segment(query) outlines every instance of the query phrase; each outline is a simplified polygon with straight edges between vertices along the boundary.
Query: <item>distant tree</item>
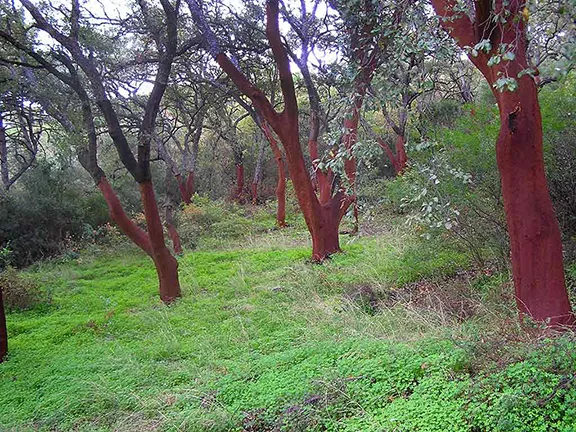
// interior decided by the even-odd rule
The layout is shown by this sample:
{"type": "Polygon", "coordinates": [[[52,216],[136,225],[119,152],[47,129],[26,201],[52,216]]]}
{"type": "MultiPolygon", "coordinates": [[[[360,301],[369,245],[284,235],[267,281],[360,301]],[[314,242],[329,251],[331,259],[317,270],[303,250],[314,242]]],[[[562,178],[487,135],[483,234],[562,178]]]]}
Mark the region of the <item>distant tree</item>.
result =
{"type": "Polygon", "coordinates": [[[481,72],[490,86],[498,104],[501,126],[496,146],[496,151],[511,247],[511,255],[517,304],[521,315],[527,315],[537,321],[542,321],[551,326],[574,325],[576,321],[569,302],[564,276],[562,246],[560,232],[548,190],[544,169],[543,152],[542,123],[535,78],[537,72],[527,59],[527,36],[526,31],[529,15],[527,4],[522,0],[475,0],[472,8],[455,0],[432,0],[432,5],[441,19],[441,24],[467,53],[470,60],[481,72]]]}
{"type": "MultiPolygon", "coordinates": [[[[109,47],[102,42],[103,36],[96,33],[89,18],[84,17],[79,0],[72,0],[71,7],[65,14],[67,22],[60,28],[29,0],[21,1],[34,20],[34,27],[48,34],[57,46],[44,53],[8,29],[0,31],[0,35],[4,40],[25,53],[32,66],[44,68],[64,84],[76,97],[81,107],[81,129],[72,121],[48,98],[39,99],[47,111],[72,135],[84,135],[87,143],[80,148],[79,160],[101,191],[109,207],[111,218],[118,224],[122,231],[151,257],[156,267],[160,286],[160,296],[167,304],[180,296],[177,262],[166,246],[158,207],[152,183],[150,164],[151,145],[161,100],[168,83],[172,64],[178,48],[177,27],[179,2],[174,8],[168,0],[161,0],[162,11],[160,16],[143,1],[139,2],[141,19],[135,23],[149,33],[156,48],[154,84],[146,102],[143,116],[138,128],[138,153],[136,157],[132,151],[117,110],[109,96],[110,85],[104,81],[103,68],[109,47]],[[127,217],[118,198],[98,163],[97,152],[97,135],[92,104],[93,98],[101,112],[109,134],[115,146],[122,163],[138,184],[146,220],[147,231],[143,230],[127,217]],[[91,41],[84,40],[87,34],[92,36],[91,41]]],[[[62,6],[60,12],[66,11],[62,6]]]]}
{"type": "MultiPolygon", "coordinates": [[[[315,192],[315,187],[309,174],[300,144],[299,110],[296,94],[294,79],[290,70],[289,52],[283,42],[278,23],[279,11],[278,1],[267,1],[266,13],[267,19],[266,35],[279,73],[283,110],[278,112],[259,86],[256,86],[241,69],[237,59],[226,53],[210,25],[200,4],[195,0],[187,0],[193,18],[205,40],[205,48],[222,68],[243,94],[250,99],[258,112],[276,133],[285,150],[290,174],[300,206],[312,237],[313,247],[313,259],[320,262],[340,249],[338,232],[341,219],[355,200],[354,194],[347,194],[341,175],[334,175],[319,185],[319,198],[315,192]]],[[[371,8],[372,2],[367,1],[351,7],[350,12],[347,16],[347,29],[351,35],[353,55],[358,72],[348,114],[344,120],[344,132],[340,141],[348,154],[345,164],[345,170],[352,185],[356,174],[355,163],[350,156],[357,138],[358,114],[379,53],[378,39],[373,33],[374,16],[362,8],[371,8]],[[360,13],[356,15],[352,13],[354,8],[359,8],[360,13]]],[[[312,112],[309,139],[308,138],[311,160],[319,160],[318,154],[314,151],[318,136],[319,123],[312,112]]]]}
{"type": "MultiPolygon", "coordinates": [[[[36,106],[27,100],[19,70],[12,65],[0,66],[0,194],[8,192],[9,190],[35,162],[39,151],[41,147],[40,143],[43,135],[45,123],[43,115],[36,106]]],[[[11,60],[18,62],[19,58],[11,60]]]]}

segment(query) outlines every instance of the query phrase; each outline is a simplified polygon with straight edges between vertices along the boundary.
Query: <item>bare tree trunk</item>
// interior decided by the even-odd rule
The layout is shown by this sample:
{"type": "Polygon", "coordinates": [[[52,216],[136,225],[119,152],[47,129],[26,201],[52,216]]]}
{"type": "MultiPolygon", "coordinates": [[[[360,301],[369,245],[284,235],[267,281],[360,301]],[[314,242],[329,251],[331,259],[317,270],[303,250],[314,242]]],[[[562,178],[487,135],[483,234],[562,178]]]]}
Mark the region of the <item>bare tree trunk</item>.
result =
{"type": "Polygon", "coordinates": [[[150,242],[152,249],[152,257],[157,270],[160,288],[160,297],[165,303],[169,303],[175,300],[181,296],[180,286],[178,276],[178,263],[167,248],[165,243],[163,230],[155,195],[151,181],[147,180],[140,183],[139,185],[150,242]]]}
{"type": "Polygon", "coordinates": [[[536,85],[532,77],[520,74],[526,68],[527,62],[526,18],[523,13],[526,4],[521,0],[511,0],[507,3],[478,0],[475,4],[475,13],[473,19],[457,10],[456,0],[431,0],[436,11],[442,18],[440,22],[461,46],[474,46],[478,41],[479,35],[490,34],[492,44],[490,52],[481,52],[469,58],[482,73],[490,86],[498,103],[501,126],[496,148],[497,161],[502,185],[502,192],[511,246],[511,254],[516,298],[520,316],[527,315],[537,321],[543,322],[552,327],[576,325],[576,319],[572,311],[565,285],[561,236],[546,183],[544,164],[541,116],[536,85]],[[512,51],[514,56],[495,65],[490,65],[489,59],[503,46],[512,51]],[[494,87],[501,77],[509,77],[518,88],[494,87]],[[491,15],[507,17],[504,21],[494,22],[491,15]]]}
{"type": "Polygon", "coordinates": [[[111,186],[108,182],[106,177],[102,176],[97,185],[106,201],[111,219],[115,222],[123,233],[152,258],[153,258],[153,251],[148,234],[131,220],[126,214],[116,194],[111,186]]]}
{"type": "Polygon", "coordinates": [[[541,116],[537,96],[537,90],[533,80],[525,80],[521,88],[516,92],[502,93],[499,102],[501,117],[501,128],[497,143],[497,158],[501,179],[505,210],[510,238],[513,273],[518,307],[521,314],[525,314],[538,321],[547,321],[550,326],[567,325],[574,325],[576,321],[572,312],[565,285],[561,236],[548,190],[544,169],[541,116]]]}
{"type": "Polygon", "coordinates": [[[262,128],[271,147],[277,164],[278,176],[278,181],[276,189],[277,207],[277,227],[282,228],[287,226],[285,219],[286,219],[286,176],[282,154],[282,153],[275,138],[272,134],[266,122],[262,122],[262,128]]]}

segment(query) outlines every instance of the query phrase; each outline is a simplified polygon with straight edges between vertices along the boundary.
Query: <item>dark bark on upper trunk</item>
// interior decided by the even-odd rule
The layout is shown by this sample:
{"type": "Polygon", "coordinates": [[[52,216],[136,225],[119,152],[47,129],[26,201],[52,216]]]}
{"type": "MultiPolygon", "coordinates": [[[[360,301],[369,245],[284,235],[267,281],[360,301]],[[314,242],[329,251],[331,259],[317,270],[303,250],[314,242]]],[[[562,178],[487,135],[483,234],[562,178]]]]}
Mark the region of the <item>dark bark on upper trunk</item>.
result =
{"type": "Polygon", "coordinates": [[[5,129],[3,121],[2,113],[0,113],[0,180],[2,184],[1,186],[3,190],[8,190],[10,185],[9,175],[8,158],[8,154],[6,136],[5,129]]]}

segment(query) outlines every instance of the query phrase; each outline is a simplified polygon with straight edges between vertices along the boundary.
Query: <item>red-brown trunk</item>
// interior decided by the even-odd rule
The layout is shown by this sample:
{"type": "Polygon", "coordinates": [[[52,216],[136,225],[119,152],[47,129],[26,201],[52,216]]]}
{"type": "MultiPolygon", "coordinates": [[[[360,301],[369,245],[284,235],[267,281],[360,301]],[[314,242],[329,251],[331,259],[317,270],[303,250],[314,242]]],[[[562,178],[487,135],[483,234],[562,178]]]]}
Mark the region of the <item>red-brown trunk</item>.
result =
{"type": "Polygon", "coordinates": [[[146,222],[153,254],[152,257],[155,264],[159,280],[160,290],[160,296],[163,302],[170,303],[181,296],[180,286],[178,276],[178,263],[166,246],[164,236],[163,229],[153,187],[151,181],[147,180],[139,184],[146,222]]]}
{"type": "Polygon", "coordinates": [[[243,164],[236,164],[236,187],[235,196],[239,201],[242,197],[244,189],[244,168],[243,164]]]}
{"type": "Polygon", "coordinates": [[[404,136],[398,135],[396,142],[396,156],[394,166],[397,174],[401,174],[405,170],[408,160],[406,152],[404,136]]]}
{"type": "Polygon", "coordinates": [[[98,186],[108,206],[110,217],[118,226],[122,232],[151,257],[153,256],[152,247],[149,237],[146,232],[136,225],[126,214],[116,194],[111,186],[108,182],[106,177],[102,176],[98,183],[98,186]]]}
{"type": "Polygon", "coordinates": [[[194,172],[189,172],[185,182],[184,180],[183,182],[181,174],[176,174],[175,177],[178,183],[182,201],[187,205],[191,204],[192,198],[194,194],[194,172]]]}
{"type": "Polygon", "coordinates": [[[2,362],[7,354],[8,350],[8,341],[7,326],[4,306],[3,299],[2,289],[0,286],[0,363],[2,362]]]}
{"type": "MultiPolygon", "coordinates": [[[[493,6],[498,14],[507,17],[504,22],[497,22],[491,30],[495,43],[491,52],[468,57],[486,78],[498,103],[501,125],[496,151],[511,247],[511,254],[516,298],[521,317],[525,315],[551,326],[576,325],[576,320],[571,310],[564,279],[562,247],[559,227],[555,217],[545,177],[543,155],[541,114],[534,80],[529,75],[519,76],[529,63],[526,57],[527,42],[526,33],[525,1],[512,0],[506,3],[496,2],[493,6]],[[503,46],[512,47],[515,58],[489,66],[489,59],[503,46]],[[495,85],[501,77],[513,78],[518,89],[501,88],[495,90],[495,85]]],[[[457,11],[453,0],[431,0],[435,9],[443,18],[442,24],[461,45],[473,46],[488,24],[485,20],[471,21],[468,16],[457,11]]],[[[484,14],[488,11],[476,9],[484,14]]]]}
{"type": "Polygon", "coordinates": [[[522,85],[518,91],[497,94],[501,116],[501,127],[497,145],[497,158],[501,179],[503,197],[511,245],[511,254],[517,302],[521,315],[525,314],[538,321],[546,322],[551,326],[574,325],[576,321],[571,309],[565,285],[561,236],[546,183],[543,158],[541,114],[537,98],[537,91],[533,81],[528,78],[521,80],[522,85]]]}
{"type": "Polygon", "coordinates": [[[282,228],[287,226],[286,221],[286,182],[283,164],[281,160],[279,166],[278,170],[279,178],[276,190],[277,204],[277,223],[278,227],[282,228]]]}
{"type": "Polygon", "coordinates": [[[321,262],[330,257],[330,255],[337,253],[341,251],[339,244],[339,232],[340,218],[337,212],[332,211],[333,205],[340,205],[334,201],[325,206],[322,206],[322,222],[313,228],[311,232],[313,248],[312,253],[312,261],[321,262]]]}

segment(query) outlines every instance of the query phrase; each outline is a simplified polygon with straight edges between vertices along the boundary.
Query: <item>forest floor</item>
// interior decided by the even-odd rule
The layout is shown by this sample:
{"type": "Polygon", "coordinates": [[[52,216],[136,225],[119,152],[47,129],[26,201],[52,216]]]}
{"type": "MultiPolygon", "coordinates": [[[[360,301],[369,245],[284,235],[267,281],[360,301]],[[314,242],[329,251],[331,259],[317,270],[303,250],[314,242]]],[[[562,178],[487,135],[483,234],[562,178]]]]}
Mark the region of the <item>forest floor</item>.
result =
{"type": "Polygon", "coordinates": [[[78,258],[38,264],[28,271],[52,296],[51,304],[8,315],[11,354],[0,368],[0,431],[504,431],[576,431],[576,339],[573,334],[545,335],[537,327],[524,331],[518,326],[509,276],[489,268],[473,268],[465,255],[435,244],[424,244],[393,228],[376,236],[342,237],[343,252],[321,266],[309,263],[310,249],[304,234],[293,229],[243,240],[243,245],[215,251],[195,250],[179,258],[183,298],[168,308],[159,301],[152,262],[137,251],[82,253],[78,258]]]}

